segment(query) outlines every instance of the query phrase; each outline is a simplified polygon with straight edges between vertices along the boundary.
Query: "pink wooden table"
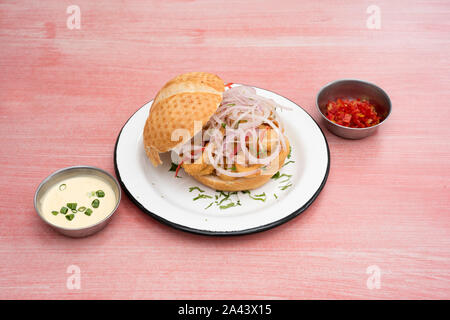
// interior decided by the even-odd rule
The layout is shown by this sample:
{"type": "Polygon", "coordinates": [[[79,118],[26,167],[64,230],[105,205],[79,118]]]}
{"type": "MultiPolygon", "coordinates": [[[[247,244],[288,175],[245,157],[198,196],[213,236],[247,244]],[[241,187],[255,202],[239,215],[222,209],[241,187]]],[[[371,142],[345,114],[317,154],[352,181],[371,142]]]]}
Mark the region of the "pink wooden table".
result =
{"type": "Polygon", "coordinates": [[[450,298],[450,107],[450,1],[237,1],[119,1],[0,1],[0,133],[2,138],[0,156],[0,298],[12,299],[151,298],[235,299],[354,298],[450,298]],[[172,76],[187,71],[207,71],[219,74],[224,80],[249,84],[272,90],[300,104],[318,121],[313,100],[320,87],[331,80],[346,77],[360,78],[376,83],[387,91],[393,101],[393,115],[376,135],[360,141],[346,141],[326,132],[331,152],[331,169],[327,184],[317,200],[303,215],[279,227],[259,234],[228,238],[212,238],[185,233],[161,224],[140,211],[124,196],[116,216],[105,230],[89,238],[75,240],[61,236],[42,223],[33,208],[34,191],[42,179],[58,168],[82,164],[97,166],[113,173],[113,152],[115,140],[124,122],[172,76]],[[81,287],[70,289],[66,286],[72,265],[79,267],[81,287]],[[80,8],[80,29],[67,27],[76,25],[70,4],[80,8]],[[381,20],[373,20],[378,8],[381,20]]]}

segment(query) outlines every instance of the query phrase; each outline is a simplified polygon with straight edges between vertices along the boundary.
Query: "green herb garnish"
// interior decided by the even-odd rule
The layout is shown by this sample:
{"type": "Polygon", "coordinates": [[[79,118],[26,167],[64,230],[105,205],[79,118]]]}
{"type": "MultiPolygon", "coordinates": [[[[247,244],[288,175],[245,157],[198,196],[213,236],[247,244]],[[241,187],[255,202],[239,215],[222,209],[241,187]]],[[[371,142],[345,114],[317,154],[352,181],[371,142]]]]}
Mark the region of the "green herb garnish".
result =
{"type": "Polygon", "coordinates": [[[221,127],[222,125],[222,128],[226,128],[226,123],[222,123],[221,127]]]}
{"type": "Polygon", "coordinates": [[[281,190],[285,190],[293,185],[291,184],[293,183],[283,186],[280,187],[281,190]]]}
{"type": "Polygon", "coordinates": [[[83,207],[79,207],[78,210],[80,212],[84,212],[86,209],[86,207],[82,206],[83,207]]]}
{"type": "Polygon", "coordinates": [[[251,196],[253,195],[249,194],[250,198],[254,199],[255,200],[259,200],[265,202],[267,197],[265,193],[265,192],[259,195],[257,195],[251,196]]]}
{"type": "Polygon", "coordinates": [[[74,210],[76,210],[77,204],[78,203],[67,203],[66,205],[69,209],[74,210]]]}
{"type": "Polygon", "coordinates": [[[278,172],[274,174],[271,178],[271,179],[275,179],[275,180],[279,178],[280,176],[280,171],[278,171],[278,172]]]}
{"type": "Polygon", "coordinates": [[[281,167],[283,167],[289,164],[290,163],[295,163],[295,161],[291,161],[293,160],[287,162],[281,167]]]}
{"type": "Polygon", "coordinates": [[[277,200],[278,198],[278,197],[275,193],[274,196],[277,200]]]}
{"type": "Polygon", "coordinates": [[[85,210],[84,213],[85,214],[89,216],[91,215],[93,211],[91,211],[93,210],[89,208],[85,210]]]}
{"type": "Polygon", "coordinates": [[[68,212],[68,208],[63,206],[60,210],[60,213],[65,214],[68,212]]]}
{"type": "Polygon", "coordinates": [[[57,211],[52,211],[51,213],[56,216],[56,214],[57,216],[59,212],[57,211]]]}
{"type": "Polygon", "coordinates": [[[189,192],[192,192],[194,190],[199,190],[197,191],[204,193],[202,192],[206,192],[205,191],[196,186],[195,187],[191,187],[189,188],[189,192]]]}
{"type": "Polygon", "coordinates": [[[231,202],[230,203],[226,205],[222,205],[218,208],[223,209],[227,209],[235,206],[240,205],[240,203],[238,204],[231,202]]]}
{"type": "Polygon", "coordinates": [[[97,199],[93,200],[91,204],[93,208],[98,208],[100,203],[101,202],[97,199]]]}
{"type": "Polygon", "coordinates": [[[59,186],[59,190],[62,191],[66,189],[66,184],[62,184],[59,186]]]}
{"type": "Polygon", "coordinates": [[[97,190],[96,193],[97,197],[101,198],[105,196],[105,194],[103,190],[97,190]]]}
{"type": "Polygon", "coordinates": [[[237,170],[236,166],[234,164],[231,168],[231,172],[232,171],[236,172],[237,170]]]}
{"type": "Polygon", "coordinates": [[[288,159],[292,158],[291,157],[292,148],[293,147],[289,146],[289,152],[287,156],[288,159]]]}
{"type": "Polygon", "coordinates": [[[71,209],[72,213],[77,213],[77,210],[75,209],[71,209]]]}
{"type": "Polygon", "coordinates": [[[178,164],[176,164],[172,162],[171,165],[170,169],[168,170],[170,171],[174,171],[175,172],[178,167],[178,164]]]}
{"type": "Polygon", "coordinates": [[[214,202],[211,202],[205,209],[205,210],[212,206],[214,202]]]}
{"type": "Polygon", "coordinates": [[[193,198],[193,201],[195,201],[199,199],[210,198],[212,198],[212,196],[201,194],[200,193],[197,197],[193,198]]]}
{"type": "Polygon", "coordinates": [[[67,220],[72,221],[75,216],[74,214],[70,214],[65,216],[67,220]]]}

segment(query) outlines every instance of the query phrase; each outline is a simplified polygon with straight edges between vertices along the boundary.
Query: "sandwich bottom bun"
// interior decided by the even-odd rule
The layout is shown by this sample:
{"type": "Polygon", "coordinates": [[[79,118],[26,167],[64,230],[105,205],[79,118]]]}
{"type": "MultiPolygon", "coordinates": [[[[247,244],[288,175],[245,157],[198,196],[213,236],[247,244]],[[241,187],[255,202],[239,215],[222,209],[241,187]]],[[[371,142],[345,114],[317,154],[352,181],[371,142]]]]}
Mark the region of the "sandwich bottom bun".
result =
{"type": "Polygon", "coordinates": [[[237,191],[252,190],[260,187],[269,181],[271,178],[283,165],[289,152],[289,141],[285,136],[286,145],[286,149],[281,151],[278,158],[278,163],[276,163],[277,159],[274,160],[271,164],[272,169],[264,174],[249,178],[244,177],[231,180],[224,180],[216,175],[193,175],[192,177],[201,183],[215,190],[228,191],[237,191]]]}

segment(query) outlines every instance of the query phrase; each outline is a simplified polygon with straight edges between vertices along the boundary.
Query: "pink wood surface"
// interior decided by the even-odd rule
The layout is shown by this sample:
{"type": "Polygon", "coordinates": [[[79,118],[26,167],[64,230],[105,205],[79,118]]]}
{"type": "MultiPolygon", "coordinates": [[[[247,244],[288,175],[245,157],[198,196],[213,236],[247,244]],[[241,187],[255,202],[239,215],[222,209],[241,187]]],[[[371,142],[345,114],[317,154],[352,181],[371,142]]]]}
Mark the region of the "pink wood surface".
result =
{"type": "Polygon", "coordinates": [[[450,143],[450,1],[444,1],[205,1],[10,1],[0,1],[0,133],[2,138],[0,156],[0,298],[63,299],[135,298],[252,299],[336,298],[341,299],[450,298],[450,143]],[[249,84],[272,90],[298,103],[319,120],[313,101],[319,88],[327,82],[344,77],[360,78],[376,83],[387,91],[393,101],[393,114],[376,135],[360,141],[343,140],[325,131],[331,149],[331,169],[328,182],[316,202],[301,216],[279,227],[259,234],[228,238],[212,238],[185,233],[161,224],[140,211],[124,196],[116,216],[105,230],[89,238],[75,240],[59,235],[43,223],[34,211],[33,196],[40,181],[56,169],[79,164],[98,166],[112,173],[114,143],[123,124],[138,108],[151,99],[162,85],[173,76],[186,71],[207,71],[219,74],[224,80],[249,84]],[[68,30],[66,8],[73,3],[81,8],[81,29],[68,30]],[[366,28],[367,7],[373,4],[381,8],[381,30],[366,28]],[[79,266],[81,273],[81,290],[69,290],[66,286],[69,265],[79,266]],[[368,289],[366,268],[377,265],[381,271],[380,289],[368,289]]]}

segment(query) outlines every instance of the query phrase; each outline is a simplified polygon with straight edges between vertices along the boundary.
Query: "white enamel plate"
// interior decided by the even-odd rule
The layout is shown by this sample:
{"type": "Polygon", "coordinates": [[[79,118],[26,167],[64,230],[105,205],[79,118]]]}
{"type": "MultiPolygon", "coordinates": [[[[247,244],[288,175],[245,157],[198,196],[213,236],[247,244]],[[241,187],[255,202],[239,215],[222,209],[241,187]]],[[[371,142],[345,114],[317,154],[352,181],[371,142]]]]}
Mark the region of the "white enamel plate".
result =
{"type": "Polygon", "coordinates": [[[278,110],[284,125],[286,134],[292,147],[291,157],[285,161],[291,161],[280,170],[281,174],[292,175],[289,179],[286,175],[278,179],[272,179],[258,190],[252,190],[250,195],[239,192],[220,204],[216,203],[216,195],[219,196],[217,203],[225,197],[214,190],[202,185],[180,169],[179,175],[183,178],[175,178],[173,171],[169,171],[171,164],[170,153],[162,155],[163,164],[155,169],[144,152],[142,132],[152,104],[148,103],[135,112],[122,129],[117,139],[114,158],[116,174],[124,190],[135,204],[143,211],[160,221],[178,229],[195,233],[210,235],[236,235],[252,233],[266,230],[286,222],[305,211],[316,198],[324,186],[329,172],[330,158],[327,141],[321,129],[309,114],[290,100],[267,90],[256,88],[258,94],[269,98],[293,110],[278,110]],[[189,191],[194,186],[200,187],[203,193],[197,189],[189,191]],[[200,193],[206,196],[194,200],[200,193]],[[233,202],[236,206],[223,208],[233,202]],[[265,198],[265,201],[250,198],[265,198]]]}

